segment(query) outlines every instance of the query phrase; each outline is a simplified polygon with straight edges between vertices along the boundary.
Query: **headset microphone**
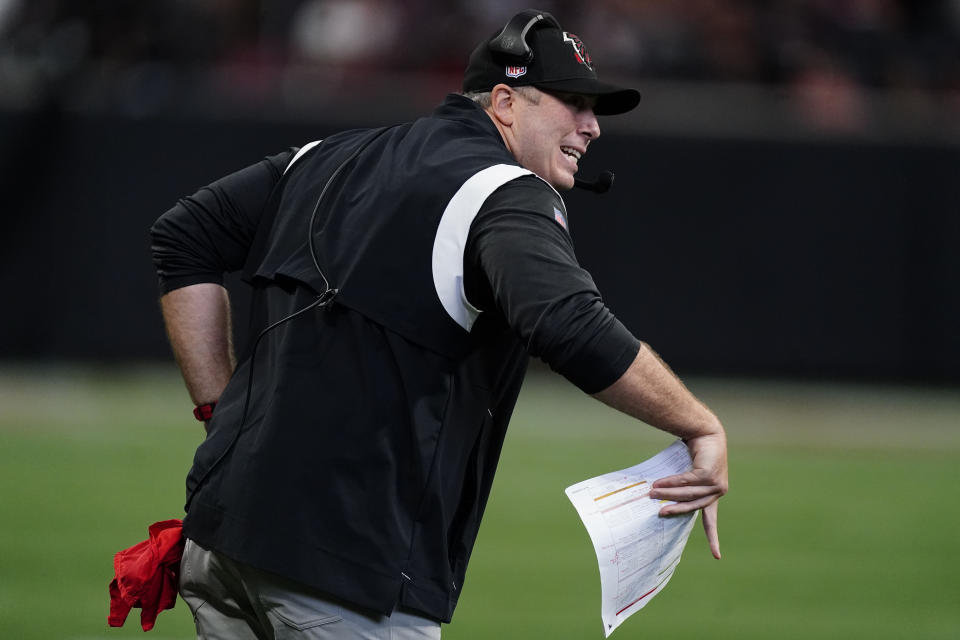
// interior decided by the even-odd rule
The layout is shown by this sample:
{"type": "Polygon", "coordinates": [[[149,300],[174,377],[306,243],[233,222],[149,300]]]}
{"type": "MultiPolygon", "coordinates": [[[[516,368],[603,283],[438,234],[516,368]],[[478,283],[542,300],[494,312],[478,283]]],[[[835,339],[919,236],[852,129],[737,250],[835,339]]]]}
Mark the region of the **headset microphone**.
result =
{"type": "Polygon", "coordinates": [[[607,170],[600,173],[595,181],[590,181],[578,178],[575,178],[575,186],[599,194],[606,193],[611,187],[614,181],[615,175],[612,171],[607,170]]]}

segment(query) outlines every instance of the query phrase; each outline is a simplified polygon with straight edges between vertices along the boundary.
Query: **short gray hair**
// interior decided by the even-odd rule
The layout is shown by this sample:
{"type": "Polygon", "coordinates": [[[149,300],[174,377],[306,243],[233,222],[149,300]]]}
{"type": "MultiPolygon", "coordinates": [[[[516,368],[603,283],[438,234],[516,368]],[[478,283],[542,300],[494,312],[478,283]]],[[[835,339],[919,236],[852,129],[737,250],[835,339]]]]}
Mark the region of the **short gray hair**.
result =
{"type": "MultiPolygon", "coordinates": [[[[490,91],[477,92],[476,91],[462,93],[463,96],[475,102],[484,109],[489,108],[492,104],[490,91]]],[[[524,85],[511,88],[532,104],[538,104],[540,100],[540,92],[533,86],[524,85]]]]}
{"type": "Polygon", "coordinates": [[[480,92],[474,91],[461,93],[463,96],[475,102],[480,106],[484,108],[489,108],[491,104],[491,92],[489,91],[480,92]]]}

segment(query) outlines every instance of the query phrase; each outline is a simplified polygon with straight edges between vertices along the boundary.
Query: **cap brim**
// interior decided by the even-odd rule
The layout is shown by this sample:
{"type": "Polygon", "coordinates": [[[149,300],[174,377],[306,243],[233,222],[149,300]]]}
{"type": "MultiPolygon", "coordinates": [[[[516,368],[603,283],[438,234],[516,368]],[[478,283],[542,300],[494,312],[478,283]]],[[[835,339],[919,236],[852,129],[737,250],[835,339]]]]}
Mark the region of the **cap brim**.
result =
{"type": "Polygon", "coordinates": [[[597,97],[597,102],[593,112],[597,115],[615,115],[625,113],[633,109],[638,105],[641,98],[639,91],[587,78],[571,78],[573,79],[536,82],[534,86],[550,91],[556,91],[597,97]]]}

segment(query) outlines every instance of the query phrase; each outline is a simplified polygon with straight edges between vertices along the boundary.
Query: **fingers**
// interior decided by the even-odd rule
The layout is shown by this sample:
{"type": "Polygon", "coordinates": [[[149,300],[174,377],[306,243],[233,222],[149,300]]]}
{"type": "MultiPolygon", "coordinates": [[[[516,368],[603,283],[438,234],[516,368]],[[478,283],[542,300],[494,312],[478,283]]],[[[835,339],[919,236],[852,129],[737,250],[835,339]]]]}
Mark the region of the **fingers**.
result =
{"type": "Polygon", "coordinates": [[[678,502],[693,502],[705,497],[720,497],[723,493],[720,485],[710,484],[689,486],[671,489],[667,488],[656,488],[650,492],[650,498],[661,500],[666,500],[678,502]]]}
{"type": "Polygon", "coordinates": [[[721,559],[718,529],[718,502],[714,501],[711,505],[704,507],[702,520],[704,529],[711,552],[714,558],[721,559]]]}
{"type": "Polygon", "coordinates": [[[718,500],[719,496],[712,494],[695,500],[689,501],[671,503],[662,507],[659,512],[659,515],[664,516],[679,515],[693,512],[706,507],[714,503],[718,500]]]}
{"type": "Polygon", "coordinates": [[[653,483],[650,497],[656,499],[667,500],[679,502],[694,502],[706,497],[720,497],[726,492],[725,477],[716,478],[710,473],[698,470],[666,477],[657,480],[653,483]]]}
{"type": "Polygon", "coordinates": [[[687,472],[661,478],[655,481],[653,485],[653,489],[671,487],[681,487],[689,485],[696,485],[703,484],[702,476],[693,471],[687,472]]]}
{"type": "Polygon", "coordinates": [[[694,468],[690,471],[661,478],[652,483],[651,498],[696,504],[702,507],[727,493],[728,485],[725,440],[722,436],[705,436],[688,441],[694,468]]]}
{"type": "Polygon", "coordinates": [[[659,514],[663,516],[679,515],[703,509],[703,526],[711,553],[717,559],[721,558],[718,529],[718,499],[728,492],[728,478],[725,434],[721,433],[690,438],[686,441],[693,461],[693,470],[659,479],[654,482],[649,495],[653,499],[671,501],[672,503],[662,507],[659,514]]]}
{"type": "Polygon", "coordinates": [[[717,478],[701,469],[659,479],[653,483],[650,498],[673,501],[673,504],[665,505],[658,514],[664,516],[680,515],[703,509],[703,526],[711,553],[717,559],[721,559],[718,530],[718,499],[727,492],[726,473],[717,478]]]}
{"type": "Polygon", "coordinates": [[[717,559],[721,558],[718,530],[718,515],[719,495],[711,495],[693,501],[676,503],[664,506],[658,513],[665,517],[689,513],[702,508],[702,520],[703,526],[711,553],[717,559]]]}

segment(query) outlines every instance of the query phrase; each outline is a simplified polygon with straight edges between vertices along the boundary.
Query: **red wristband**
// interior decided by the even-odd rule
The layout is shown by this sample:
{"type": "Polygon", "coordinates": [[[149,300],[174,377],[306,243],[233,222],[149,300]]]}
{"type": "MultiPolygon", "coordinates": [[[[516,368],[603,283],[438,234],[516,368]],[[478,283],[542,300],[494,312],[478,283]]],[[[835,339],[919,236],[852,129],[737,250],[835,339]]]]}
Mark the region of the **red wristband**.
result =
{"type": "Polygon", "coordinates": [[[211,419],[215,407],[217,403],[215,402],[205,404],[194,407],[193,414],[198,421],[205,422],[211,419]]]}

